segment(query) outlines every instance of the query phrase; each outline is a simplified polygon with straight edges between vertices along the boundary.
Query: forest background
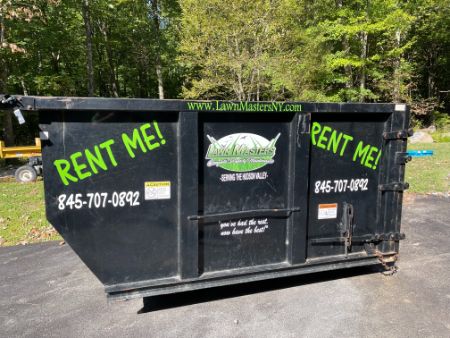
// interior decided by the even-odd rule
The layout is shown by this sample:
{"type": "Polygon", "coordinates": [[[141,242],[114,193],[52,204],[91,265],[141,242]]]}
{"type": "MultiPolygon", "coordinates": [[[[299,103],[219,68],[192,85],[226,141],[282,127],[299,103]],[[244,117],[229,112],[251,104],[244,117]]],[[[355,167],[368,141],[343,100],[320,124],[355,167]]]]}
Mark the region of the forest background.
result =
{"type": "MultiPolygon", "coordinates": [[[[205,99],[263,101],[404,102],[412,106],[414,127],[434,126],[445,131],[450,124],[450,2],[446,0],[358,0],[354,1],[336,0],[201,0],[0,0],[0,93],[25,95],[81,96],[205,99]]],[[[36,118],[31,116],[28,123],[20,127],[10,113],[3,112],[0,121],[0,138],[10,145],[32,143],[37,133],[36,118]]]]}

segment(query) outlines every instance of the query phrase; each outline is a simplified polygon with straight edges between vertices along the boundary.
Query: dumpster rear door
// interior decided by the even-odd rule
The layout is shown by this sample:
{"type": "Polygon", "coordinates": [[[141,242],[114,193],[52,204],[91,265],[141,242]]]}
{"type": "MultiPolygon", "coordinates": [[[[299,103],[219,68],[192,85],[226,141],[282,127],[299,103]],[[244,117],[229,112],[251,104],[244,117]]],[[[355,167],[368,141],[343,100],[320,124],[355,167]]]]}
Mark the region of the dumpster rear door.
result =
{"type": "MultiPolygon", "coordinates": [[[[358,114],[332,113],[313,114],[311,124],[311,141],[308,228],[307,257],[313,259],[337,255],[366,253],[366,245],[372,242],[375,237],[388,231],[396,232],[393,221],[386,221],[385,216],[392,214],[385,209],[386,203],[398,203],[398,192],[394,192],[396,199],[389,201],[385,198],[393,197],[388,193],[384,193],[382,187],[390,178],[394,179],[404,172],[400,164],[394,161],[392,142],[383,136],[392,129],[403,127],[404,122],[397,126],[393,125],[394,118],[398,118],[397,114],[383,113],[364,113],[358,114]]],[[[397,215],[397,210],[392,215],[397,215]]],[[[399,143],[401,148],[405,146],[399,143]]]]}

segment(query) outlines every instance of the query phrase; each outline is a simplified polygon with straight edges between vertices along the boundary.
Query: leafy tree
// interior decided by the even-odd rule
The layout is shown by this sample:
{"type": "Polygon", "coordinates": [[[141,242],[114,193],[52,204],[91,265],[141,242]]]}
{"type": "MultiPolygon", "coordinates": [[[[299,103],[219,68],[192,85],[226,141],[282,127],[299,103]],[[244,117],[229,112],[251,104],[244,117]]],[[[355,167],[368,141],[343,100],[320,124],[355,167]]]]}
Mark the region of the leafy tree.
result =
{"type": "MultiPolygon", "coordinates": [[[[33,0],[26,2],[20,2],[9,0],[0,0],[0,93],[8,92],[12,88],[14,84],[19,84],[24,93],[27,94],[26,77],[22,67],[17,67],[17,65],[28,59],[31,52],[28,47],[31,37],[22,35],[26,28],[34,24],[42,15],[42,9],[47,6],[51,6],[57,4],[56,0],[33,0]]],[[[11,114],[3,112],[2,126],[4,131],[4,136],[6,144],[15,144],[15,139],[11,114]]]]}
{"type": "Polygon", "coordinates": [[[450,6],[446,0],[425,0],[413,2],[410,10],[415,13],[416,18],[409,37],[415,42],[411,51],[411,58],[413,66],[414,81],[412,83],[410,90],[411,100],[413,111],[418,117],[418,118],[426,123],[432,122],[432,112],[446,107],[448,113],[450,110],[450,37],[448,33],[450,28],[450,6]]]}
{"type": "Polygon", "coordinates": [[[181,3],[182,13],[183,36],[180,48],[180,60],[190,71],[187,82],[183,89],[183,96],[189,98],[215,98],[245,100],[276,99],[281,89],[272,80],[272,66],[279,48],[279,44],[282,38],[282,31],[277,25],[277,14],[279,7],[279,1],[259,0],[255,1],[235,0],[217,0],[201,2],[193,0],[186,0],[181,3]]]}
{"type": "MultiPolygon", "coordinates": [[[[382,101],[408,102],[422,123],[431,123],[437,111],[450,112],[450,7],[447,0],[256,0],[252,1],[236,0],[32,0],[24,1],[0,0],[0,93],[35,95],[138,97],[257,100],[353,101],[376,102],[382,101]]],[[[8,144],[14,143],[14,129],[22,143],[24,138],[33,139],[30,130],[11,121],[11,114],[2,114],[0,127],[8,144]]]]}

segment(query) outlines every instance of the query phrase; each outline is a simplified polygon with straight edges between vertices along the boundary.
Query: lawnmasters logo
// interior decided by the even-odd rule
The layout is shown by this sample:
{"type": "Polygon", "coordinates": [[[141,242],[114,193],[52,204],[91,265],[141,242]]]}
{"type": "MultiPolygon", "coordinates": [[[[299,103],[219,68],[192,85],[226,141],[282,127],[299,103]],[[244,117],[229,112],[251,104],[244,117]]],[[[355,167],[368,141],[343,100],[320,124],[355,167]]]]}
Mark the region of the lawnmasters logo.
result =
{"type": "Polygon", "coordinates": [[[208,148],[206,156],[208,167],[216,166],[232,172],[249,172],[263,167],[274,162],[274,158],[276,151],[275,145],[281,134],[280,133],[270,141],[263,137],[252,133],[238,133],[225,136],[218,140],[211,136],[207,135],[207,137],[211,143],[208,148]]]}

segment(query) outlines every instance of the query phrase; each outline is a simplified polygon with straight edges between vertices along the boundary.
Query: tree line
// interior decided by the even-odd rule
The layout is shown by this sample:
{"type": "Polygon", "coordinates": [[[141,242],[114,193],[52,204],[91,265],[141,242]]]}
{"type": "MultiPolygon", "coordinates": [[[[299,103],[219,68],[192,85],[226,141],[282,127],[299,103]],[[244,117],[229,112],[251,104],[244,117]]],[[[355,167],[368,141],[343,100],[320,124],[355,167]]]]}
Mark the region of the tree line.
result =
{"type": "MultiPolygon", "coordinates": [[[[0,0],[0,93],[31,95],[209,99],[261,101],[282,100],[347,102],[405,102],[411,105],[416,118],[430,123],[434,111],[450,112],[450,5],[448,0],[308,0],[26,0],[0,0]]],[[[9,114],[3,114],[1,128],[8,143],[14,143],[14,130],[21,132],[9,114]]]]}

